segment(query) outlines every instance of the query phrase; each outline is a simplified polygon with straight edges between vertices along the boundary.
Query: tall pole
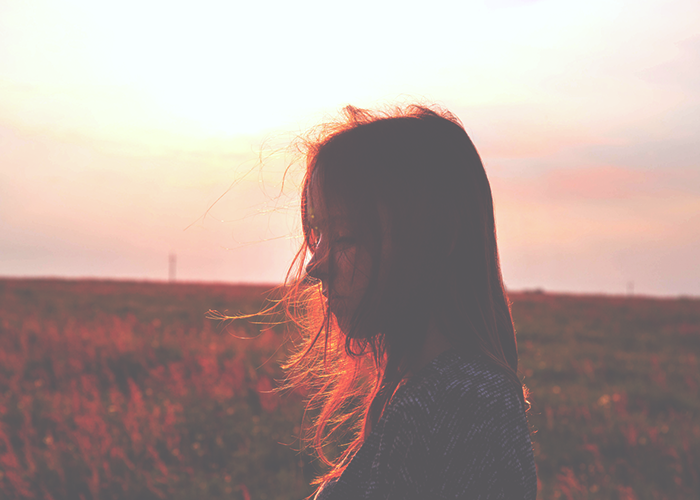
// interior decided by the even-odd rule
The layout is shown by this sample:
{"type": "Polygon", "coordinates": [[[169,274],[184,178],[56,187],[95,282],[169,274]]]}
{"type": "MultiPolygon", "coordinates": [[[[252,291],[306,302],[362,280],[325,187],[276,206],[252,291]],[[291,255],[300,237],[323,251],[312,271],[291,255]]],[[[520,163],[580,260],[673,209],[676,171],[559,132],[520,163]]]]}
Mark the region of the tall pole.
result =
{"type": "Polygon", "coordinates": [[[174,282],[176,279],[176,273],[177,257],[175,253],[171,253],[169,256],[169,274],[168,274],[170,282],[174,282]]]}

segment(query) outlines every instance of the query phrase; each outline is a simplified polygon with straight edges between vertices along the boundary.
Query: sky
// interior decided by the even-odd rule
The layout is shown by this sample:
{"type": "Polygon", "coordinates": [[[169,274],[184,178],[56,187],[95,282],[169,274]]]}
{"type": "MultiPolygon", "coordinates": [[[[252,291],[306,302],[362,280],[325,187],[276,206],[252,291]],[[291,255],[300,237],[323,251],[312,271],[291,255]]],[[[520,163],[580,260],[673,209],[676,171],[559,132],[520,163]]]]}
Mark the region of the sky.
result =
{"type": "Polygon", "coordinates": [[[522,0],[413,2],[409,1],[136,1],[0,0],[0,276],[84,277],[152,280],[168,279],[168,255],[176,254],[178,280],[280,283],[299,243],[298,190],[301,170],[293,165],[284,184],[281,176],[294,159],[285,146],[311,126],[333,117],[346,104],[369,107],[415,102],[440,104],[458,116],[480,152],[492,185],[504,282],[509,289],[611,294],[700,295],[700,3],[695,0],[605,1],[522,0]]]}

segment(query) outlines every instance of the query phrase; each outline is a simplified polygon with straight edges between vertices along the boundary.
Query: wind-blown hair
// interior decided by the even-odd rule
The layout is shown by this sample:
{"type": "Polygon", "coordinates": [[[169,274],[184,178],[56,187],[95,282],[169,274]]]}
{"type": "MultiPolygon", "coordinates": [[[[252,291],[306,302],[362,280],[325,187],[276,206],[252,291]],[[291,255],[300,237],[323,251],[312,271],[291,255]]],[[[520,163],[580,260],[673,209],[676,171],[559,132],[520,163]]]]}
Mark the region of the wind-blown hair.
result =
{"type": "Polygon", "coordinates": [[[517,376],[517,351],[514,327],[499,265],[491,190],[480,157],[458,118],[443,109],[410,106],[385,112],[374,112],[346,106],[342,120],[320,126],[303,142],[306,165],[301,204],[304,241],[288,273],[286,307],[302,330],[301,340],[285,366],[288,387],[307,386],[310,390],[309,406],[316,414],[310,437],[319,456],[331,468],[316,483],[338,477],[378,420],[398,387],[410,376],[423,348],[429,325],[434,325],[462,356],[486,355],[524,393],[517,376]],[[312,176],[320,186],[323,204],[340,206],[372,260],[368,287],[346,333],[340,331],[321,294],[320,285],[306,274],[305,265],[316,247],[319,236],[309,212],[312,176]],[[325,456],[322,449],[329,439],[343,434],[349,442],[333,460],[325,456]],[[388,220],[391,255],[382,262],[382,217],[388,220]],[[380,268],[387,270],[379,287],[380,268]]]}

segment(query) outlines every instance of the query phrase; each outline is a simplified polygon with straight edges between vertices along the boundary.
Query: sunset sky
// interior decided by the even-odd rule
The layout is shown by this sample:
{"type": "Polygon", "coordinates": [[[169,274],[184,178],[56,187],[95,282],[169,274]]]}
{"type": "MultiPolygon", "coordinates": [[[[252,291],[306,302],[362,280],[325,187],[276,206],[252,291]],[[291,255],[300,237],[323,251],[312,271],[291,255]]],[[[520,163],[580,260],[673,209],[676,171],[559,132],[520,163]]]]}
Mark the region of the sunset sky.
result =
{"type": "Polygon", "coordinates": [[[700,4],[697,0],[573,1],[556,0],[438,1],[154,1],[0,0],[0,276],[38,276],[167,279],[169,253],[178,255],[178,280],[280,282],[299,240],[297,172],[293,170],[282,190],[281,175],[291,158],[283,148],[299,133],[349,104],[371,107],[388,103],[433,102],[452,110],[463,122],[483,158],[493,189],[504,280],[509,289],[625,294],[631,282],[635,293],[654,295],[700,295],[700,4]]]}

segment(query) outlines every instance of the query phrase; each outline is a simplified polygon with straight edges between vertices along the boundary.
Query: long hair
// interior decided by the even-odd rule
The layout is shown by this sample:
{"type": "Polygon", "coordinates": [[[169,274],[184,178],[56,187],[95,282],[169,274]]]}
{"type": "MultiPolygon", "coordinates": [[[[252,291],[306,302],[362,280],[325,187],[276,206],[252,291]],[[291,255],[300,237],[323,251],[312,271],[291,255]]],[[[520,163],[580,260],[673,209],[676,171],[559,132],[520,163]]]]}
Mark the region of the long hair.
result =
{"type": "Polygon", "coordinates": [[[522,395],[523,389],[517,377],[517,351],[514,327],[499,265],[491,190],[480,157],[458,118],[446,111],[416,105],[384,112],[374,112],[346,106],[342,119],[315,129],[303,142],[306,165],[301,207],[304,239],[287,276],[286,306],[303,333],[285,367],[289,387],[304,386],[310,388],[309,408],[316,414],[311,431],[312,446],[331,469],[316,480],[318,484],[339,476],[379,419],[398,387],[408,378],[420,355],[430,325],[435,325],[452,346],[466,357],[482,355],[505,373],[522,395]],[[312,178],[320,187],[322,201],[342,207],[349,224],[356,228],[365,250],[370,254],[372,263],[368,286],[349,326],[342,333],[321,295],[320,285],[308,276],[304,267],[320,238],[309,209],[312,178]],[[347,443],[334,458],[327,457],[323,449],[329,439],[344,437],[347,443]],[[392,251],[388,262],[382,262],[382,238],[389,237],[392,251]],[[381,218],[388,219],[389,236],[382,236],[381,218]],[[380,288],[379,269],[387,269],[380,288]]]}

